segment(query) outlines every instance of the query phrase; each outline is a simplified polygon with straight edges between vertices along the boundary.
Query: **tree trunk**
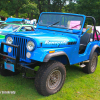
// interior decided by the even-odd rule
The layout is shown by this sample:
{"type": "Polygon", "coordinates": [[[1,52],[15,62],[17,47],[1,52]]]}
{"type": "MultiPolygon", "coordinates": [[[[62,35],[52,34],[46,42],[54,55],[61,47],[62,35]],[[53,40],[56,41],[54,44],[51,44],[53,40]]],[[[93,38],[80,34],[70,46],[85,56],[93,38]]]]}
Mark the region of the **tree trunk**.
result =
{"type": "Polygon", "coordinates": [[[33,18],[33,13],[31,13],[31,21],[33,18]]]}
{"type": "Polygon", "coordinates": [[[16,18],[18,18],[18,11],[16,11],[16,18]]]}
{"type": "Polygon", "coordinates": [[[29,17],[29,12],[28,14],[28,19],[29,17]]]}
{"type": "Polygon", "coordinates": [[[50,8],[50,0],[48,0],[48,6],[47,10],[49,13],[51,9],[50,8]]]}
{"type": "Polygon", "coordinates": [[[42,12],[41,7],[40,0],[38,0],[38,6],[40,13],[42,12]]]}

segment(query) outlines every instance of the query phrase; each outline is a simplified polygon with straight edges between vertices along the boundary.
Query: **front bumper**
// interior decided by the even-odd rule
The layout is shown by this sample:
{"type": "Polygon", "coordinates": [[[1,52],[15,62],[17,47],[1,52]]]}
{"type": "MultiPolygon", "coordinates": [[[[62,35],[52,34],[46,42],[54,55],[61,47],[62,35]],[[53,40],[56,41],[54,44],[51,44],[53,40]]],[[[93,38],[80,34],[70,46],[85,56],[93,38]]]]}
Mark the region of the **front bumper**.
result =
{"type": "MultiPolygon", "coordinates": [[[[1,49],[0,56],[4,56],[2,58],[6,57],[4,58],[6,59],[3,59],[0,63],[4,64],[4,62],[9,63],[14,65],[14,68],[20,70],[22,72],[33,71],[34,71],[34,67],[39,66],[40,66],[40,62],[36,61],[31,63],[21,62],[20,61],[20,47],[17,45],[10,44],[2,42],[1,45],[1,49]],[[18,49],[17,50],[16,58],[9,56],[4,52],[4,45],[10,46],[18,49]]],[[[32,72],[32,73],[33,73],[34,72],[32,72]]]]}

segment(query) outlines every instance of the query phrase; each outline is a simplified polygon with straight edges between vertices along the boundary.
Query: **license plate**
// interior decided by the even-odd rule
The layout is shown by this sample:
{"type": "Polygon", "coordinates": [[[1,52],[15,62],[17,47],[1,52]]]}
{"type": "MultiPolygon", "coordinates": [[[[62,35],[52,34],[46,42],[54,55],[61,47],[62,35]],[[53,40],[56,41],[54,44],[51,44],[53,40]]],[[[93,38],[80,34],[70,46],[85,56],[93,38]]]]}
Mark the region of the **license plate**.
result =
{"type": "Polygon", "coordinates": [[[14,64],[12,64],[4,62],[4,68],[13,72],[15,72],[14,64]]]}

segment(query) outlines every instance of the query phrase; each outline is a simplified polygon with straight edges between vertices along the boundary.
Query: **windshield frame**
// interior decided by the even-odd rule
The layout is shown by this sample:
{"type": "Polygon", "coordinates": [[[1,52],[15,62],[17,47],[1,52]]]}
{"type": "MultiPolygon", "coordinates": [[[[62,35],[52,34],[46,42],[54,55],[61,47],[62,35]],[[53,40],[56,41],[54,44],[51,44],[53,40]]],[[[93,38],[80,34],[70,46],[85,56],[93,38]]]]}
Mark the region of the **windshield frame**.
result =
{"type": "MultiPolygon", "coordinates": [[[[41,16],[43,16],[43,14],[47,14],[56,15],[62,15],[66,17],[66,16],[70,17],[68,16],[73,16],[78,17],[82,18],[81,23],[80,21],[81,28],[77,30],[82,30],[84,23],[84,17],[86,16],[77,14],[64,13],[43,13],[45,12],[41,13],[40,18],[39,17],[38,24],[39,26],[43,26],[48,27],[50,25],[44,25],[40,24],[41,19],[42,17],[41,16]]],[[[70,28],[66,27],[58,27],[54,25],[52,25],[49,27],[55,28],[67,29],[71,29],[70,28]]],[[[61,17],[62,17],[63,16],[61,16],[61,17]]],[[[75,17],[73,17],[73,18],[74,18],[75,17]]],[[[56,19],[56,21],[57,21],[57,20],[56,19]]]]}

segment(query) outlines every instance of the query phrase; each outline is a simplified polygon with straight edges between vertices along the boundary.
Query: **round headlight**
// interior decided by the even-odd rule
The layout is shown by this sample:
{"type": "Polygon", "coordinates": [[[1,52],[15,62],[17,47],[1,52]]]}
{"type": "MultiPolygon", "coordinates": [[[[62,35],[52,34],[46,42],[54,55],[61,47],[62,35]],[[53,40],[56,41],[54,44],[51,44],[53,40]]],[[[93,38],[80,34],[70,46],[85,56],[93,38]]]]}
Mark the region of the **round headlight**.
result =
{"type": "Polygon", "coordinates": [[[34,42],[30,41],[26,44],[28,45],[26,46],[29,51],[32,51],[33,50],[35,46],[34,42]]]}
{"type": "Polygon", "coordinates": [[[12,37],[7,37],[6,42],[7,43],[12,44],[13,42],[13,41],[12,37]]]}

